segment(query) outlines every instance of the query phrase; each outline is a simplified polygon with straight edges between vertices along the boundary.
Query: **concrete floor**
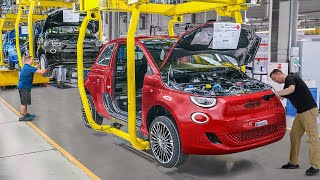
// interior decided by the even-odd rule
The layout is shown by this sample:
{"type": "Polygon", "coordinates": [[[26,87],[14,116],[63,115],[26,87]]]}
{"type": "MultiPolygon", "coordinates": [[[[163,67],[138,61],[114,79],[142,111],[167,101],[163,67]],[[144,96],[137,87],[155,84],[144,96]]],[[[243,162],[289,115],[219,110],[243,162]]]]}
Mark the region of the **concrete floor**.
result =
{"type": "MultiPolygon", "coordinates": [[[[286,180],[319,179],[320,175],[313,177],[309,177],[305,176],[305,170],[309,168],[308,159],[308,148],[304,137],[301,147],[300,164],[301,169],[293,170],[284,170],[279,168],[288,161],[289,147],[289,130],[282,140],[273,144],[253,150],[230,155],[208,156],[203,156],[191,155],[186,163],[178,168],[166,169],[161,167],[149,156],[131,149],[126,142],[112,135],[102,133],[98,133],[86,128],[82,123],[81,116],[81,106],[77,88],[63,89],[54,88],[55,87],[37,87],[32,90],[32,104],[29,111],[39,116],[32,122],[61,146],[70,153],[89,169],[102,179],[123,180],[127,179],[138,180],[158,180],[171,179],[175,180],[190,179],[209,180],[213,179],[262,180],[277,179],[286,180]]],[[[16,109],[19,109],[19,97],[16,89],[7,89],[0,92],[0,96],[16,109]]],[[[290,125],[291,118],[288,123],[290,125]]]]}
{"type": "Polygon", "coordinates": [[[18,122],[18,116],[15,114],[0,101],[0,130],[1,134],[0,139],[0,180],[18,180],[22,179],[26,180],[63,179],[77,179],[81,180],[90,179],[87,175],[71,162],[66,159],[65,157],[43,138],[25,122],[18,122]]]}

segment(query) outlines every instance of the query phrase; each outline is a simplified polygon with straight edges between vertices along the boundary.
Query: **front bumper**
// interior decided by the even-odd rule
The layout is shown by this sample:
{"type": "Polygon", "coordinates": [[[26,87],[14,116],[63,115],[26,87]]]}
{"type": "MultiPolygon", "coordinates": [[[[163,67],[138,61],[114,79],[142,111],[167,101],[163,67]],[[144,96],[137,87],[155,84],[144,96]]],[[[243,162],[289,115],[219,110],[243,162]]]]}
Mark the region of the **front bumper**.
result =
{"type": "Polygon", "coordinates": [[[238,121],[229,121],[213,122],[204,126],[194,125],[191,127],[184,127],[183,129],[184,135],[183,152],[187,154],[227,154],[239,152],[248,150],[266,145],[277,141],[281,139],[285,135],[286,129],[286,120],[284,114],[280,113],[275,113],[273,114],[244,120],[242,116],[238,121]],[[260,127],[255,127],[255,123],[262,120],[268,120],[268,125],[260,127]]]}
{"type": "MultiPolygon", "coordinates": [[[[184,153],[189,154],[229,154],[248,150],[266,145],[282,139],[286,131],[286,118],[284,109],[277,98],[267,101],[262,100],[261,106],[252,108],[243,109],[243,101],[249,99],[254,99],[252,94],[251,96],[233,97],[221,99],[217,106],[210,108],[204,108],[198,107],[191,103],[184,104],[184,108],[175,109],[176,114],[175,119],[179,121],[179,132],[184,153]],[[209,117],[209,121],[203,125],[192,121],[190,117],[194,112],[200,112],[205,114],[209,117]],[[266,124],[261,124],[262,121],[266,124]]],[[[260,97],[271,92],[263,92],[256,94],[260,97]]]]}

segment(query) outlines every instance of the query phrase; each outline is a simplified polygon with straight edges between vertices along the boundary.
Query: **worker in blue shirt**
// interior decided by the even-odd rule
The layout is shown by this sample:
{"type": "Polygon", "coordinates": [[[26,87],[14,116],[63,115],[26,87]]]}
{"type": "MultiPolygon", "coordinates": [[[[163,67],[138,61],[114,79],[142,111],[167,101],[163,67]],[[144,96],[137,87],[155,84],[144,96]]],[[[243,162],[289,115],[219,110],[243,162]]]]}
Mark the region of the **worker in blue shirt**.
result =
{"type": "Polygon", "coordinates": [[[27,105],[31,105],[31,90],[33,81],[34,73],[43,74],[49,71],[51,69],[50,68],[42,70],[38,70],[37,68],[39,68],[40,64],[38,66],[34,67],[32,65],[34,61],[33,57],[27,55],[24,59],[24,63],[25,63],[22,69],[21,69],[19,81],[18,86],[18,88],[20,96],[21,104],[19,121],[30,121],[35,118],[35,115],[32,115],[27,112],[27,105]]]}

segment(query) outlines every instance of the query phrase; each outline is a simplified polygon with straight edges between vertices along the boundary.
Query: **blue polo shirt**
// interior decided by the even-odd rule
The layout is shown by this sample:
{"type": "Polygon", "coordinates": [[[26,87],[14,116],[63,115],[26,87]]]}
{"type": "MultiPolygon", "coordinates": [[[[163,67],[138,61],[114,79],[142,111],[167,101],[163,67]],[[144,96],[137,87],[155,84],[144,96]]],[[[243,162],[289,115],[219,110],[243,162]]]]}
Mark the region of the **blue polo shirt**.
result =
{"type": "Polygon", "coordinates": [[[25,64],[21,70],[20,75],[18,86],[18,89],[31,89],[33,80],[34,74],[37,70],[38,69],[28,64],[25,64]]]}

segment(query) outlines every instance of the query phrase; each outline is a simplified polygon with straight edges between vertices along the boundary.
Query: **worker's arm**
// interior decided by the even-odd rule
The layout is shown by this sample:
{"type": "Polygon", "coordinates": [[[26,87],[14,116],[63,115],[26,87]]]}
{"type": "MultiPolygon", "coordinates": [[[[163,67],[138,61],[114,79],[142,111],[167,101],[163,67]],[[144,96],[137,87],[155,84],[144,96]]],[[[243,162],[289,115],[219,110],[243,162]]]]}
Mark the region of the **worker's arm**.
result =
{"type": "Polygon", "coordinates": [[[42,70],[38,70],[34,73],[40,74],[44,74],[48,72],[49,72],[50,68],[49,66],[49,68],[42,70]]]}
{"type": "Polygon", "coordinates": [[[280,97],[288,95],[294,92],[295,90],[295,85],[291,85],[287,88],[286,88],[283,90],[276,92],[276,95],[280,97]]]}

